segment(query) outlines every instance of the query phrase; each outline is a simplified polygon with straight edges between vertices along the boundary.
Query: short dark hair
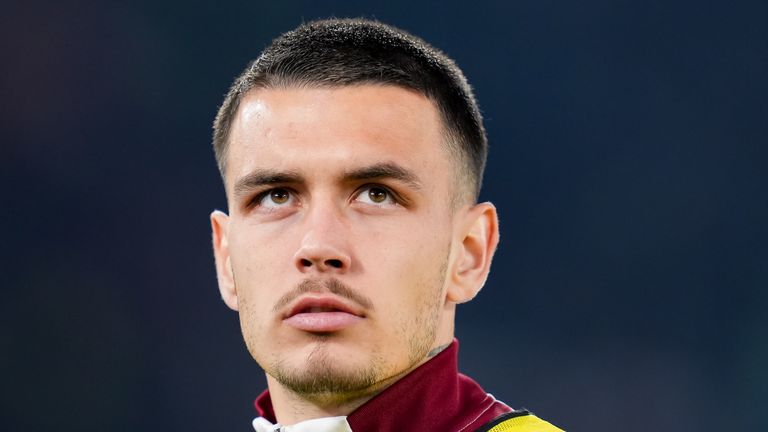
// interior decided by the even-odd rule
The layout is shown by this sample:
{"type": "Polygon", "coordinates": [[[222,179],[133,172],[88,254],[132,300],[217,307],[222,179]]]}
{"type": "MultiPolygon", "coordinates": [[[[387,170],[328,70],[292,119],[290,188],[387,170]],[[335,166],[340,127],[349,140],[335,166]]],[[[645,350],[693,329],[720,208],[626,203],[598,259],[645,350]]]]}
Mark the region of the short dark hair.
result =
{"type": "Polygon", "coordinates": [[[476,201],[479,194],[487,153],[487,140],[481,114],[471,88],[462,72],[453,60],[421,39],[397,28],[373,20],[359,19],[333,19],[308,22],[276,38],[235,80],[221,106],[214,122],[213,145],[219,169],[223,178],[225,174],[229,134],[241,100],[248,91],[255,88],[327,87],[370,84],[394,85],[417,91],[433,101],[441,115],[449,150],[456,156],[469,192],[476,201]]]}

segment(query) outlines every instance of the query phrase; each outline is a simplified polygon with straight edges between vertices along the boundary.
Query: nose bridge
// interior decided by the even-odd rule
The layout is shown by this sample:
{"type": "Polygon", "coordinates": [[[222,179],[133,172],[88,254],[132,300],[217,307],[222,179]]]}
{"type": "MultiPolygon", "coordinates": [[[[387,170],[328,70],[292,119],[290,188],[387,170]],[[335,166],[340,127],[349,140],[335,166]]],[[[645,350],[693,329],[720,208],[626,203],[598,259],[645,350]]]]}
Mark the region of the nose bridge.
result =
{"type": "Polygon", "coordinates": [[[334,200],[328,197],[318,196],[311,202],[303,220],[304,234],[294,259],[297,267],[302,272],[314,271],[329,272],[345,272],[351,267],[351,258],[347,245],[347,229],[343,211],[334,200]]]}

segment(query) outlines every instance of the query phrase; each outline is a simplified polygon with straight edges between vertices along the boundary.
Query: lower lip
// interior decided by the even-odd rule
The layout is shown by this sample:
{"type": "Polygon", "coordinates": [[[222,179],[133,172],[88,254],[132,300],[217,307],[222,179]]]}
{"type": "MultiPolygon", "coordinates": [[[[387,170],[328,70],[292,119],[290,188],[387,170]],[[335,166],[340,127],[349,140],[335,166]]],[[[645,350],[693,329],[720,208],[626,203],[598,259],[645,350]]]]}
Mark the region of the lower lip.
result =
{"type": "Polygon", "coordinates": [[[285,319],[283,322],[288,325],[297,329],[309,332],[330,332],[342,330],[353,325],[363,318],[346,312],[318,312],[316,313],[300,313],[285,319]]]}

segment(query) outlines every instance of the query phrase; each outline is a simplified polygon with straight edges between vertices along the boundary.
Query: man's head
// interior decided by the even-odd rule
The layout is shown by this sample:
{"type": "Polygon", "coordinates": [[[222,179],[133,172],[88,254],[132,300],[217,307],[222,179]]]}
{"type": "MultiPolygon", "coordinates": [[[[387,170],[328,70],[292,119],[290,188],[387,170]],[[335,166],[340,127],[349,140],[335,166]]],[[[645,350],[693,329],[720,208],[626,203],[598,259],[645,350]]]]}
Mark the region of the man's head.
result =
{"type": "Polygon", "coordinates": [[[241,326],[249,351],[267,373],[271,392],[282,389],[317,403],[331,405],[375,392],[426,360],[429,351],[452,340],[455,305],[470,300],[484,284],[498,239],[496,212],[490,203],[474,204],[475,184],[459,194],[457,180],[478,169],[481,176],[486,147],[478,111],[456,66],[421,41],[382,24],[357,21],[331,21],[306,25],[278,39],[236,82],[217,116],[215,142],[229,203],[229,215],[216,211],[211,215],[218,279],[223,300],[240,314],[241,326]],[[425,92],[404,83],[408,74],[444,84],[452,77],[461,78],[446,96],[450,108],[464,99],[467,117],[459,120],[441,108],[431,83],[425,92]],[[297,74],[324,60],[333,83],[299,80],[297,74]],[[466,153],[456,151],[454,136],[474,122],[476,136],[466,153]],[[436,72],[442,67],[452,75],[448,78],[436,72]],[[309,45],[291,50],[291,44],[309,45]],[[353,52],[351,61],[342,52],[353,52]]]}
{"type": "Polygon", "coordinates": [[[214,123],[213,144],[221,175],[226,178],[229,141],[232,124],[244,96],[251,90],[261,88],[283,88],[332,87],[367,85],[391,85],[413,90],[424,95],[435,103],[441,116],[444,142],[456,160],[457,200],[476,200],[480,190],[487,151],[487,141],[481,115],[470,86],[459,67],[444,54],[419,38],[398,29],[376,22],[361,20],[326,20],[306,24],[277,38],[245,70],[235,81],[225,98],[214,123]]]}

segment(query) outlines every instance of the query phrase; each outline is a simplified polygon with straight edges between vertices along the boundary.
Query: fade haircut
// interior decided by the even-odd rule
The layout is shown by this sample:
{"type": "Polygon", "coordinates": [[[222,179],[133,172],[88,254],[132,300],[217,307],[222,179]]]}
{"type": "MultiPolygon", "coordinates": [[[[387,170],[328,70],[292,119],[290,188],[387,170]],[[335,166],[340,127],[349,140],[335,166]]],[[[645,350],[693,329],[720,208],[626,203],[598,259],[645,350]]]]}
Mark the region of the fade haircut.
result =
{"type": "Polygon", "coordinates": [[[457,185],[469,194],[469,199],[477,200],[481,186],[487,151],[487,140],[481,114],[471,88],[462,72],[453,60],[421,39],[397,28],[374,21],[363,19],[330,19],[306,23],[278,37],[235,79],[220,108],[214,122],[213,145],[217,163],[223,179],[225,175],[230,131],[242,99],[252,89],[354,86],[369,84],[392,85],[416,91],[428,97],[436,106],[441,116],[446,144],[450,154],[454,157],[459,173],[457,185]]]}

